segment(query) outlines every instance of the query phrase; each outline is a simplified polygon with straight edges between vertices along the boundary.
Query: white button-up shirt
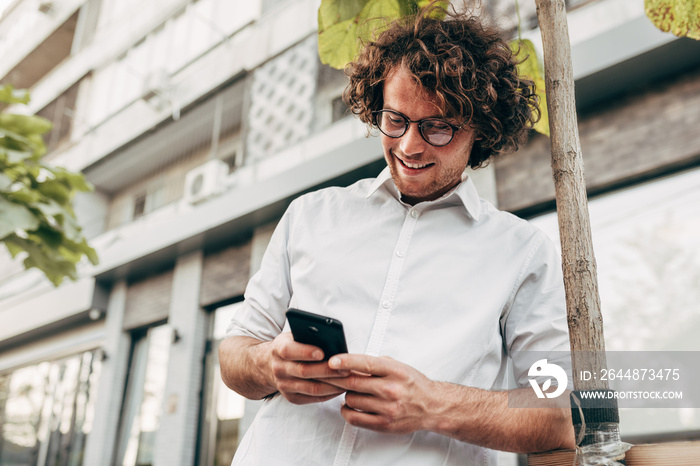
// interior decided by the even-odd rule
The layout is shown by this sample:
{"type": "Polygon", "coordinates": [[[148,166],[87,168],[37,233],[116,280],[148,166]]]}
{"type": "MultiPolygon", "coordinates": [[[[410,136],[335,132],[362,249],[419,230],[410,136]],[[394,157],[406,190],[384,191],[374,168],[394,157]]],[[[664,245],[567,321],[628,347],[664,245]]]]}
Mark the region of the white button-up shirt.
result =
{"type": "MultiPolygon", "coordinates": [[[[233,318],[227,335],[243,335],[269,341],[288,328],[284,315],[289,306],[342,320],[350,353],[390,356],[419,370],[429,378],[484,389],[505,389],[507,354],[520,350],[569,350],[562,273],[558,254],[545,234],[518,217],[500,211],[479,197],[469,177],[440,199],[411,206],[402,202],[387,168],[375,180],[362,180],[346,188],[328,188],[302,196],[292,203],[275,230],[259,271],[250,281],[245,294],[245,304],[233,318]]],[[[279,395],[265,401],[241,443],[233,464],[268,465],[290,464],[311,465],[409,465],[496,464],[496,452],[431,432],[421,431],[406,435],[382,434],[348,425],[340,415],[342,396],[322,403],[295,406],[279,395]]],[[[527,368],[512,364],[517,386],[527,386],[527,368]]]]}

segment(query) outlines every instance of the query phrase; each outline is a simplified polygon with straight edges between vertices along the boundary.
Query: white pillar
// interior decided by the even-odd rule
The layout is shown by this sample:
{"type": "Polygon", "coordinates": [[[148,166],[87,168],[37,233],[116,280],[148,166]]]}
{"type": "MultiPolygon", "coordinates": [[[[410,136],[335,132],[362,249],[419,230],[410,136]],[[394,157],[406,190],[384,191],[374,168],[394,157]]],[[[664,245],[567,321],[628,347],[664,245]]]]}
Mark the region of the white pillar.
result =
{"type": "Polygon", "coordinates": [[[207,331],[207,315],[199,306],[200,287],[203,261],[202,251],[197,251],[178,258],[174,272],[170,310],[168,323],[177,333],[177,338],[171,346],[168,362],[168,370],[162,412],[155,444],[154,461],[155,466],[188,466],[194,464],[199,420],[200,399],[203,371],[203,361],[207,331]]]}
{"type": "Polygon", "coordinates": [[[108,464],[112,463],[117,440],[117,432],[126,378],[130,347],[130,341],[129,334],[123,331],[123,322],[126,300],[127,286],[125,281],[119,281],[113,287],[110,294],[105,321],[105,337],[103,349],[104,358],[99,379],[92,430],[87,437],[83,464],[87,465],[108,464]]]}

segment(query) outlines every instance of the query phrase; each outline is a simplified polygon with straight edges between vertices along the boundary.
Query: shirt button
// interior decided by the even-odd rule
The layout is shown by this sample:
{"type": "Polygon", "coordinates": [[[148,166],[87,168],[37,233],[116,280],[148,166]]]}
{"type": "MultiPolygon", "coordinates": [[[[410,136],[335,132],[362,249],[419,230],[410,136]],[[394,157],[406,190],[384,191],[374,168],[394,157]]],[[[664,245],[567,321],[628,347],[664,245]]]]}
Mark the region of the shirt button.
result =
{"type": "Polygon", "coordinates": [[[396,255],[401,258],[402,257],[404,256],[404,251],[399,250],[399,251],[396,252],[396,255]]]}
{"type": "Polygon", "coordinates": [[[389,302],[391,301],[386,300],[382,302],[382,307],[386,309],[388,309],[389,308],[391,303],[389,302]]]}
{"type": "Polygon", "coordinates": [[[410,213],[410,215],[414,218],[418,217],[418,212],[415,210],[411,210],[410,213]]]}

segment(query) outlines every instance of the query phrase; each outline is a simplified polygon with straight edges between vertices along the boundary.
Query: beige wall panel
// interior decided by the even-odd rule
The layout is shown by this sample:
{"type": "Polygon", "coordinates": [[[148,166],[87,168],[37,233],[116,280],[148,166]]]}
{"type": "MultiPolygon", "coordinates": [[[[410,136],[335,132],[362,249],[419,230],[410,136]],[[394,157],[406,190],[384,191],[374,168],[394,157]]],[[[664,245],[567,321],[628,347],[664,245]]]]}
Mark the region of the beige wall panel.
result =
{"type": "Polygon", "coordinates": [[[246,241],[242,243],[205,255],[203,268],[200,301],[201,306],[207,306],[229,298],[242,295],[249,279],[251,252],[251,241],[246,241]]]}
{"type": "Polygon", "coordinates": [[[167,271],[130,284],[127,291],[124,321],[124,329],[127,330],[143,326],[167,319],[169,313],[171,297],[173,276],[173,270],[167,271]]]}

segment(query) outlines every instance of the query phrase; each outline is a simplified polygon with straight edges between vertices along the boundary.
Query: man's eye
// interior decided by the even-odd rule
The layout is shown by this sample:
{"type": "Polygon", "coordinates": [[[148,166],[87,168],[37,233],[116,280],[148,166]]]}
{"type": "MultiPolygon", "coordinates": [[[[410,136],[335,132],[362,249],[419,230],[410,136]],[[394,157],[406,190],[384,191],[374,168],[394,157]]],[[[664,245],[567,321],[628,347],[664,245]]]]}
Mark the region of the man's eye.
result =
{"type": "Polygon", "coordinates": [[[388,123],[389,123],[396,126],[400,126],[405,124],[403,118],[396,116],[390,115],[387,117],[388,123]]]}
{"type": "Polygon", "coordinates": [[[425,131],[440,133],[441,132],[451,132],[451,127],[446,122],[438,120],[428,120],[423,123],[423,127],[425,131]]]}

